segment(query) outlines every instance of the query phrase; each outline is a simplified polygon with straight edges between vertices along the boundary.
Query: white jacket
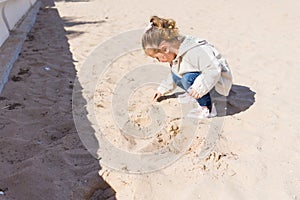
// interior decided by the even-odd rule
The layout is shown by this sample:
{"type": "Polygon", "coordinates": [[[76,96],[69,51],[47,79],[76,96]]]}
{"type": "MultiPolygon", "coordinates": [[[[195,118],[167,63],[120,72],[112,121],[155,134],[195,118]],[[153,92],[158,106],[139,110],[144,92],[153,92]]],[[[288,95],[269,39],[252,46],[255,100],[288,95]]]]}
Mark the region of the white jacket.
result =
{"type": "MultiPolygon", "coordinates": [[[[191,87],[195,90],[202,96],[206,94],[214,87],[217,92],[224,96],[228,96],[230,90],[232,85],[232,75],[226,60],[222,56],[214,47],[205,40],[204,40],[190,36],[186,36],[179,49],[176,57],[173,61],[171,67],[171,71],[180,77],[184,74],[188,72],[201,72],[201,75],[197,77],[191,87]]],[[[172,75],[170,74],[167,79],[163,81],[160,85],[157,90],[163,94],[166,94],[174,90],[176,86],[172,79],[172,75]]]]}

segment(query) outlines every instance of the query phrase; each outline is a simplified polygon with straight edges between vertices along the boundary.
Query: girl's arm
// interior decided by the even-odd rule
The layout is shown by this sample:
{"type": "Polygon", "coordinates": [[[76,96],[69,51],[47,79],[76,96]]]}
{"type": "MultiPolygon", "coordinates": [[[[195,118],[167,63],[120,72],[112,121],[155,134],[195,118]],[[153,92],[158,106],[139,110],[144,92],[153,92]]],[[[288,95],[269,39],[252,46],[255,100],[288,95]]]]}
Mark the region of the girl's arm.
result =
{"type": "Polygon", "coordinates": [[[221,67],[215,66],[214,64],[210,64],[212,65],[209,65],[204,68],[203,69],[201,75],[198,76],[191,87],[194,91],[198,93],[197,98],[200,98],[209,92],[216,84],[220,78],[221,74],[221,67]]]}
{"type": "Polygon", "coordinates": [[[221,76],[222,67],[219,65],[221,64],[219,58],[216,57],[215,54],[210,46],[201,46],[201,48],[194,49],[195,52],[187,56],[187,63],[198,69],[201,73],[195,80],[192,86],[191,85],[191,90],[194,94],[198,93],[198,95],[194,95],[195,97],[200,98],[206,94],[216,85],[219,80],[221,76]],[[194,65],[196,64],[197,66],[194,65]]]}
{"type": "Polygon", "coordinates": [[[163,95],[164,95],[171,92],[176,88],[176,84],[174,83],[172,78],[172,74],[170,73],[166,79],[162,81],[157,89],[157,91],[161,93],[163,95]]]}

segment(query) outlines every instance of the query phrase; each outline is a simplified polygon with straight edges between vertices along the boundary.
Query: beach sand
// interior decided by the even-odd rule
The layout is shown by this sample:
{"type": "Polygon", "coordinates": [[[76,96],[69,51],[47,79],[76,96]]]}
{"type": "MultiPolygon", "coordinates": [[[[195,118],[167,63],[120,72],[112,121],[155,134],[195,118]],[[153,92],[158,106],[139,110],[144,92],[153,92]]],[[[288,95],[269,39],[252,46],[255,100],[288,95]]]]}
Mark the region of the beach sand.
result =
{"type": "MultiPolygon", "coordinates": [[[[297,76],[300,72],[298,55],[300,50],[299,2],[294,0],[276,3],[270,0],[245,2],[229,1],[210,2],[206,1],[139,1],[135,0],[95,1],[57,1],[55,7],[42,9],[35,25],[24,45],[22,53],[11,73],[10,79],[1,95],[1,167],[1,190],[6,189],[4,198],[9,199],[94,199],[116,198],[121,200],[200,199],[300,199],[300,167],[299,104],[300,96],[298,92],[299,80],[297,76]],[[227,59],[233,72],[234,84],[227,103],[227,114],[216,118],[197,121],[190,145],[175,162],[150,173],[124,173],[125,169],[112,169],[105,159],[99,162],[88,153],[78,138],[71,111],[72,86],[77,71],[86,70],[86,61],[91,53],[97,51],[96,47],[112,37],[125,32],[146,27],[151,15],[174,18],[182,34],[194,35],[206,39],[217,47],[227,59]],[[207,138],[216,121],[217,122],[216,138],[207,138]],[[201,151],[208,146],[208,152],[201,151]]],[[[140,49],[116,58],[111,66],[107,68],[100,81],[93,79],[100,74],[90,74],[90,81],[97,81],[94,97],[95,115],[105,136],[111,144],[125,152],[146,153],[162,148],[190,127],[181,125],[182,113],[177,112],[176,108],[181,106],[175,96],[154,104],[150,100],[156,85],[141,85],[128,99],[128,105],[124,109],[129,115],[130,119],[143,128],[152,123],[149,113],[153,105],[163,109],[167,117],[163,122],[163,126],[158,137],[142,140],[123,137],[112,115],[114,91],[120,85],[127,89],[127,85],[118,84],[125,76],[136,70],[136,66],[153,63],[152,59],[146,57],[140,49]]],[[[113,49],[107,48],[105,56],[112,54],[113,49]]],[[[115,117],[122,117],[124,113],[115,112],[115,117]]],[[[109,154],[105,154],[106,158],[117,159],[109,154]]],[[[130,167],[126,172],[135,172],[130,167]]],[[[148,75],[140,72],[140,77],[148,75]]],[[[157,72],[158,77],[165,75],[157,72]]],[[[153,163],[160,162],[159,157],[153,163]]]]}

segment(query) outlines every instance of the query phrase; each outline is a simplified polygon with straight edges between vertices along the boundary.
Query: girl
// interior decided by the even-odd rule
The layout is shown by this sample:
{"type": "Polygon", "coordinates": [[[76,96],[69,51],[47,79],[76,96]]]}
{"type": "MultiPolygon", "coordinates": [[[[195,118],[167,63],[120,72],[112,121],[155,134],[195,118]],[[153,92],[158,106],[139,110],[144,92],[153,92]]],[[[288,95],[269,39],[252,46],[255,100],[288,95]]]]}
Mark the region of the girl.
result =
{"type": "Polygon", "coordinates": [[[159,97],[168,93],[174,90],[177,85],[187,92],[181,100],[180,102],[187,102],[186,99],[193,98],[198,102],[199,107],[191,111],[187,116],[200,119],[216,116],[216,112],[209,93],[214,88],[220,95],[228,96],[232,83],[232,77],[231,72],[226,61],[218,51],[210,44],[205,40],[189,36],[181,36],[178,32],[175,21],[171,19],[165,19],[154,16],[150,18],[150,23],[146,29],[142,37],[142,45],[145,52],[148,56],[155,58],[160,62],[166,62],[170,64],[170,75],[166,80],[162,82],[153,96],[153,100],[157,101],[159,97]]]}

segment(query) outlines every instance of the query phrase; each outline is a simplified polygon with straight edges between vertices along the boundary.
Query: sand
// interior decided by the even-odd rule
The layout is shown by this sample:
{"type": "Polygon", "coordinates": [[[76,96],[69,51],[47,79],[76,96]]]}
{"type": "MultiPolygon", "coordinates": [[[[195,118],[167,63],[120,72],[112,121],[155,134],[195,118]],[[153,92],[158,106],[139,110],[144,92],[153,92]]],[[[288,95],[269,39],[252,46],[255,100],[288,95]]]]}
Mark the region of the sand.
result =
{"type": "Polygon", "coordinates": [[[0,102],[0,129],[1,137],[0,164],[0,199],[76,199],[103,199],[114,198],[114,190],[97,174],[100,167],[97,160],[89,154],[79,139],[72,117],[72,91],[73,83],[76,72],[62,20],[58,14],[57,9],[51,7],[51,1],[43,1],[43,5],[40,11],[35,25],[27,37],[20,55],[11,72],[9,79],[1,95],[0,102]]]}
{"type": "MultiPolygon", "coordinates": [[[[66,199],[73,198],[84,199],[103,195],[106,187],[116,192],[113,196],[120,200],[135,199],[153,200],[160,199],[300,199],[299,122],[299,103],[300,97],[298,92],[299,52],[299,2],[294,0],[275,3],[269,0],[248,2],[226,1],[211,2],[205,1],[114,1],[58,1],[55,8],[42,10],[35,27],[31,33],[33,40],[25,43],[23,51],[11,74],[11,78],[1,95],[1,128],[3,148],[1,182],[0,189],[7,189],[5,199],[18,199],[25,196],[32,199],[66,199]],[[177,94],[154,104],[149,100],[157,84],[141,85],[124,100],[123,110],[116,112],[113,98],[121,98],[115,92],[121,85],[126,91],[137,79],[127,79],[126,85],[122,85],[123,77],[127,78],[128,73],[137,72],[137,66],[156,64],[139,49],[116,58],[109,68],[99,65],[104,72],[99,82],[99,74],[90,74],[91,83],[97,80],[95,93],[91,99],[85,98],[86,104],[93,103],[94,119],[89,118],[92,112],[87,113],[86,119],[96,121],[108,142],[122,151],[120,155],[101,152],[101,148],[95,150],[104,157],[99,162],[85,150],[77,135],[78,131],[72,122],[71,106],[72,84],[77,71],[77,76],[89,67],[86,62],[92,52],[98,51],[97,47],[112,37],[127,31],[144,28],[151,15],[175,18],[182,33],[205,38],[216,46],[227,59],[233,72],[234,84],[227,102],[227,114],[213,119],[208,119],[192,122],[190,126],[183,126],[184,114],[177,111],[182,105],[177,102],[178,89],[177,94]],[[153,171],[148,168],[139,168],[144,162],[142,155],[140,162],[129,163],[121,168],[118,162],[128,152],[137,155],[150,153],[168,146],[173,141],[177,141],[175,148],[169,150],[167,155],[178,156],[176,161],[153,171]],[[147,127],[153,122],[150,114],[152,109],[159,114],[163,110],[167,115],[155,137],[141,139],[130,136],[124,137],[121,131],[125,124],[116,124],[117,119],[123,122],[125,112],[132,124],[142,129],[147,127]],[[197,127],[187,139],[190,143],[183,143],[182,136],[190,127],[197,127]],[[60,16],[42,17],[48,12],[55,12],[56,7],[60,16]],[[52,19],[57,23],[49,27],[45,21],[52,19]],[[215,130],[214,135],[208,134],[211,130],[215,130]]],[[[106,49],[100,60],[113,54],[114,47],[106,49]]],[[[170,160],[158,156],[152,160],[155,164],[170,160]]],[[[159,79],[165,75],[163,69],[155,78],[159,79]]],[[[140,72],[136,77],[146,77],[150,74],[140,72]]],[[[81,83],[84,91],[86,83],[81,83]]],[[[87,92],[81,95],[87,98],[87,92]]],[[[92,108],[87,106],[87,112],[92,108]]]]}

